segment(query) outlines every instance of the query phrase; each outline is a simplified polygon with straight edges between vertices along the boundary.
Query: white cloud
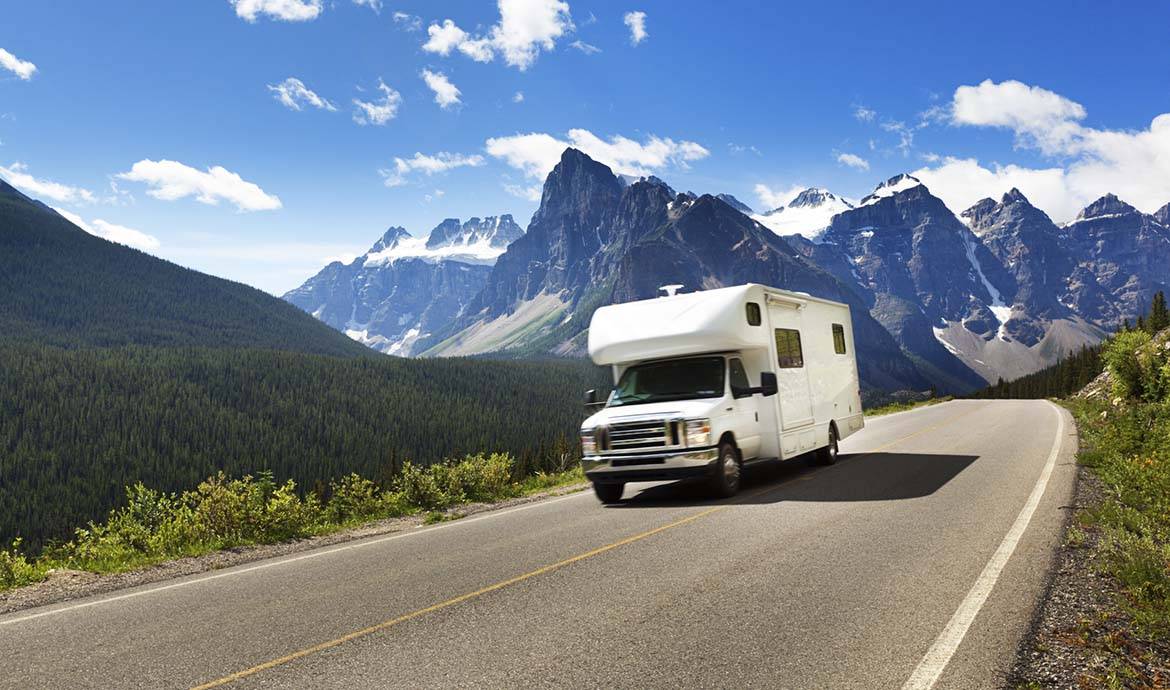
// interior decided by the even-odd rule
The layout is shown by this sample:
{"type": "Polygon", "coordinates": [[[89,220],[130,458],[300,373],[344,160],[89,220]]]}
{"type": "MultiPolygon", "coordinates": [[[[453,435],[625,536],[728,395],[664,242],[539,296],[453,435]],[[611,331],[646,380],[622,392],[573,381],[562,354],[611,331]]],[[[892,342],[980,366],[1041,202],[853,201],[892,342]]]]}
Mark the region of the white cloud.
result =
{"type": "Polygon", "coordinates": [[[363,101],[357,98],[353,99],[353,103],[356,107],[353,117],[354,121],[362,125],[384,125],[396,117],[402,99],[399,93],[379,79],[378,90],[383,94],[380,99],[373,101],[363,101]]]}
{"type": "Polygon", "coordinates": [[[322,11],[322,0],[229,0],[234,7],[237,15],[248,22],[255,22],[260,15],[266,15],[276,20],[289,21],[308,21],[316,19],[322,11]]]}
{"type": "Polygon", "coordinates": [[[626,13],[623,18],[624,24],[630,29],[630,39],[632,44],[636,46],[645,40],[648,35],[645,27],[646,13],[642,11],[632,11],[626,13]]]}
{"type": "Polygon", "coordinates": [[[525,99],[525,94],[521,91],[517,91],[512,98],[513,103],[522,103],[525,99]]]}
{"type": "Polygon", "coordinates": [[[576,40],[570,44],[570,47],[574,48],[587,55],[595,54],[601,52],[601,49],[593,45],[580,40],[576,40]]]}
{"type": "Polygon", "coordinates": [[[795,185],[783,190],[779,189],[775,189],[763,183],[757,183],[754,188],[754,192],[761,203],[761,207],[770,210],[785,206],[794,199],[797,195],[807,187],[795,185]]]}
{"type": "Polygon", "coordinates": [[[35,198],[42,200],[46,199],[60,203],[93,203],[97,201],[96,195],[90,190],[35,177],[27,172],[28,168],[24,163],[15,162],[8,166],[0,166],[0,175],[12,185],[35,198]]]}
{"type": "Polygon", "coordinates": [[[327,100],[323,98],[307,87],[301,80],[290,77],[278,84],[266,86],[273,93],[275,98],[288,108],[299,111],[306,105],[334,112],[337,108],[327,100]]]}
{"type": "Polygon", "coordinates": [[[617,134],[605,140],[584,129],[571,129],[565,141],[546,133],[531,133],[487,139],[486,151],[494,157],[499,158],[533,178],[544,178],[555,166],[565,149],[571,147],[581,150],[592,158],[609,166],[618,173],[642,176],[670,165],[685,167],[690,162],[702,159],[709,155],[709,151],[699,144],[691,141],[677,141],[652,135],[643,144],[617,134]]]}
{"type": "Polygon", "coordinates": [[[420,17],[400,11],[395,11],[392,16],[394,23],[404,30],[412,32],[421,30],[422,26],[422,21],[420,17]]]}
{"type": "Polygon", "coordinates": [[[434,93],[434,101],[446,110],[461,103],[460,97],[461,91],[441,72],[435,72],[424,68],[420,75],[428,86],[434,93]]]}
{"type": "Polygon", "coordinates": [[[157,238],[144,232],[109,222],[98,218],[91,223],[85,222],[81,216],[60,208],[53,208],[56,212],[84,231],[107,240],[146,251],[151,251],[159,249],[161,244],[157,238]]]}
{"type": "Polygon", "coordinates": [[[172,160],[141,160],[133,165],[130,171],[118,174],[117,178],[148,184],[151,188],[146,193],[159,200],[172,201],[191,196],[201,203],[215,206],[222,200],[233,203],[239,211],[275,210],[282,207],[281,199],[267,193],[256,184],[243,180],[239,175],[219,166],[213,166],[205,172],[172,160]]]}
{"type": "Polygon", "coordinates": [[[484,165],[485,161],[481,155],[468,155],[445,152],[440,152],[432,156],[416,152],[411,159],[395,158],[394,168],[379,170],[379,174],[384,178],[384,184],[388,187],[401,186],[407,182],[407,177],[413,172],[420,172],[429,176],[462,167],[478,167],[484,165]]]}
{"type": "Polygon", "coordinates": [[[440,199],[445,195],[445,191],[441,189],[436,189],[431,193],[424,195],[424,201],[427,203],[440,199]]]}
{"type": "Polygon", "coordinates": [[[36,65],[31,62],[22,60],[6,50],[0,47],[0,67],[12,72],[21,79],[26,81],[30,80],[33,75],[37,70],[36,65]]]}
{"type": "Polygon", "coordinates": [[[951,119],[954,124],[963,125],[1000,127],[1011,129],[1019,136],[1028,138],[1027,144],[1034,144],[1046,153],[1062,153],[1081,127],[1075,123],[1087,116],[1083,106],[1051,91],[1010,80],[996,84],[988,79],[976,86],[961,86],[956,89],[951,106],[951,119]]]}
{"type": "Polygon", "coordinates": [[[951,121],[957,125],[1005,128],[1014,132],[1017,145],[1036,149],[1060,162],[1052,167],[1036,169],[1012,165],[982,165],[974,159],[945,158],[942,163],[913,173],[958,213],[983,196],[997,197],[1014,186],[1058,222],[1071,220],[1080,209],[1106,193],[1113,193],[1143,211],[1150,212],[1170,201],[1170,113],[1157,115],[1146,130],[1130,131],[1096,129],[1079,124],[1087,115],[1081,105],[1051,91],[1013,81],[998,84],[986,81],[976,86],[959,86],[950,105],[951,121]]]}
{"type": "Polygon", "coordinates": [[[539,202],[542,197],[542,188],[541,184],[531,185],[505,184],[504,188],[506,192],[519,198],[534,202],[539,202]]]}
{"type": "Polygon", "coordinates": [[[863,105],[854,105],[853,114],[856,119],[861,122],[872,122],[877,116],[877,112],[863,105]]]}
{"type": "Polygon", "coordinates": [[[852,153],[841,153],[836,156],[836,160],[842,164],[855,169],[867,171],[870,167],[868,161],[852,153]]]}
{"type": "Polygon", "coordinates": [[[428,39],[422,46],[425,51],[447,56],[456,49],[478,62],[490,62],[499,53],[506,63],[523,71],[532,65],[541,51],[554,50],[556,40],[574,29],[568,3],[558,0],[498,0],[500,19],[484,36],[473,36],[459,27],[451,19],[446,19],[440,24],[432,24],[427,28],[428,39]]]}
{"type": "Polygon", "coordinates": [[[379,15],[382,8],[382,0],[353,0],[354,4],[361,6],[369,7],[372,10],[379,15]]]}

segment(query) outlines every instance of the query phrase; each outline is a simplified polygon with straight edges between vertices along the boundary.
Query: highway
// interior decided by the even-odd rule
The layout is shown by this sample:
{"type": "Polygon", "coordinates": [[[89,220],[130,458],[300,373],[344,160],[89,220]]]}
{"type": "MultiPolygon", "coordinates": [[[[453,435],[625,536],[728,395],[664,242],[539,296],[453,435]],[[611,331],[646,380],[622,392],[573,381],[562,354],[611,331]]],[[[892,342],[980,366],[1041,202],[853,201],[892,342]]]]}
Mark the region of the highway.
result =
{"type": "Polygon", "coordinates": [[[713,502],[694,484],[628,485],[623,503],[606,507],[585,491],[446,523],[0,617],[0,688],[568,687],[989,688],[1001,686],[1046,585],[1075,483],[1075,426],[1066,412],[1046,401],[956,401],[870,420],[865,430],[843,442],[840,462],[827,468],[794,461],[749,469],[740,496],[713,502]]]}

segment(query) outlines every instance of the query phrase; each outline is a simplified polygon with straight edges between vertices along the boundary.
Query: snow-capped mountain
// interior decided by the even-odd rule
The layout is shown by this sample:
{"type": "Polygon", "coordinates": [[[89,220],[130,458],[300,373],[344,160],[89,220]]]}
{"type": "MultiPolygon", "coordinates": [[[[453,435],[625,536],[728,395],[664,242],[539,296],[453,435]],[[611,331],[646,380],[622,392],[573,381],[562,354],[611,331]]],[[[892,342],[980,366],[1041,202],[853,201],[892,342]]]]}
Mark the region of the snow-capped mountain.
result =
{"type": "Polygon", "coordinates": [[[764,213],[758,214],[746,213],[778,235],[787,236],[799,234],[811,238],[816,237],[827,226],[835,215],[854,207],[850,202],[826,190],[818,188],[808,188],[798,193],[784,205],[764,213]]]}
{"type": "Polygon", "coordinates": [[[451,322],[482,287],[492,265],[509,243],[524,234],[510,214],[460,222],[457,218],[444,220],[426,237],[413,237],[402,227],[392,227],[364,254],[348,264],[333,262],[301,286],[285,295],[285,299],[356,340],[388,354],[411,355],[416,341],[451,322]]]}
{"type": "Polygon", "coordinates": [[[900,174],[882,183],[855,205],[821,188],[804,189],[779,209],[757,215],[732,196],[680,193],[658,178],[619,176],[579,151],[568,149],[545,181],[541,201],[526,234],[507,216],[440,223],[425,240],[393,227],[364,255],[348,265],[334,263],[285,298],[331,325],[384,352],[403,355],[528,354],[583,355],[591,312],[603,304],[652,297],[665,284],[683,284],[688,291],[754,281],[842,300],[852,306],[863,382],[872,389],[927,388],[961,392],[1035,371],[1142,313],[1156,290],[1170,290],[1170,205],[1145,215],[1111,194],[1089,205],[1073,222],[1059,227],[1014,188],[997,200],[983,199],[957,217],[915,177],[900,174]]]}
{"type": "Polygon", "coordinates": [[[593,311],[601,305],[656,296],[660,285],[676,283],[694,290],[754,281],[830,297],[853,303],[862,380],[873,388],[923,388],[930,384],[884,329],[870,316],[856,294],[828,273],[804,260],[783,240],[723,200],[710,195],[677,193],[655,177],[624,184],[609,168],[570,148],[546,180],[540,205],[526,234],[501,255],[480,293],[449,328],[438,332],[417,348],[427,355],[453,355],[483,352],[584,354],[588,323],[593,311]]]}

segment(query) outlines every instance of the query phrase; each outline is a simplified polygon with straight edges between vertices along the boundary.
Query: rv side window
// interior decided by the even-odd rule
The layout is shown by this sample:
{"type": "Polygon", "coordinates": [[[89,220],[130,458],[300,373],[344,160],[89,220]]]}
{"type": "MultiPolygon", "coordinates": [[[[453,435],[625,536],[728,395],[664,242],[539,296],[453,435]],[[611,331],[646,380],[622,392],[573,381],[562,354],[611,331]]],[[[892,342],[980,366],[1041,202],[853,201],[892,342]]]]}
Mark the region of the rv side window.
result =
{"type": "Polygon", "coordinates": [[[846,354],[846,345],[844,327],[840,324],[832,324],[832,330],[835,354],[846,354]]]}
{"type": "Polygon", "coordinates": [[[794,329],[775,329],[778,364],[778,368],[803,368],[803,358],[799,331],[794,329]]]}
{"type": "Polygon", "coordinates": [[[748,302],[746,305],[746,314],[748,324],[752,326],[759,326],[762,322],[760,304],[753,302],[748,302]]]}
{"type": "Polygon", "coordinates": [[[729,380],[733,394],[738,390],[749,389],[751,386],[743,366],[741,360],[737,358],[729,359],[729,364],[728,368],[729,374],[729,380]]]}

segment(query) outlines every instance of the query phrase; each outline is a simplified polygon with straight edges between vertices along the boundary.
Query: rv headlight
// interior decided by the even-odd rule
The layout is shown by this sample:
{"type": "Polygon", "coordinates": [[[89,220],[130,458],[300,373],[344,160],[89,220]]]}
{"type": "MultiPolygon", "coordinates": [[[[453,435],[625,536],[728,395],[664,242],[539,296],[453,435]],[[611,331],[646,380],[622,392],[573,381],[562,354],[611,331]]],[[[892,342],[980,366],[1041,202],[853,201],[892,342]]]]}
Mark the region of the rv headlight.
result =
{"type": "Polygon", "coordinates": [[[595,433],[593,429],[582,429],[580,433],[580,437],[582,448],[582,454],[587,456],[596,454],[597,448],[595,433]]]}
{"type": "Polygon", "coordinates": [[[711,445],[711,428],[709,419],[704,418],[702,419],[687,420],[685,424],[685,437],[687,447],[699,447],[711,445]]]}

